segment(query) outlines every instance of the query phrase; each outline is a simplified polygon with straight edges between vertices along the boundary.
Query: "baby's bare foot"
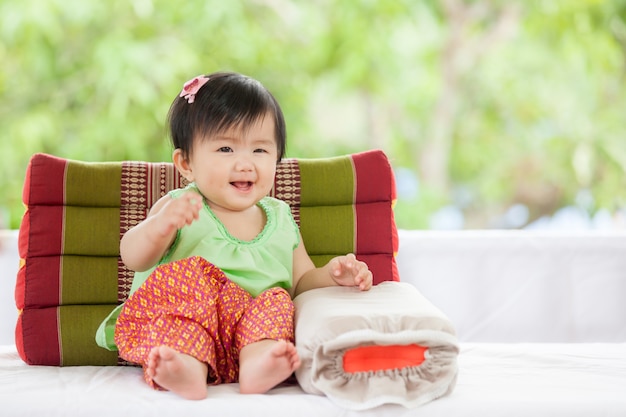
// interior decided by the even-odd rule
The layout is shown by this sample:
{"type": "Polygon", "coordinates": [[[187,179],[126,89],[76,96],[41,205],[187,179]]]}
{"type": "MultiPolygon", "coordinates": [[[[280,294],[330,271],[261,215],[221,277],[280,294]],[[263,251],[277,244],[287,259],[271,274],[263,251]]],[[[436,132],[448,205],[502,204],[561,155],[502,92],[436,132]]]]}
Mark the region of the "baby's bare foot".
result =
{"type": "Polygon", "coordinates": [[[278,341],[272,340],[263,340],[250,344],[243,348],[240,354],[240,364],[239,381],[241,393],[264,393],[285,380],[300,366],[300,359],[296,349],[293,343],[282,340],[278,341]]]}
{"type": "Polygon", "coordinates": [[[207,365],[199,361],[193,357],[179,352],[167,346],[161,346],[151,349],[146,366],[146,372],[154,381],[157,384],[163,388],[171,391],[187,399],[197,400],[206,398],[207,392],[207,382],[206,384],[208,370],[207,365]]]}

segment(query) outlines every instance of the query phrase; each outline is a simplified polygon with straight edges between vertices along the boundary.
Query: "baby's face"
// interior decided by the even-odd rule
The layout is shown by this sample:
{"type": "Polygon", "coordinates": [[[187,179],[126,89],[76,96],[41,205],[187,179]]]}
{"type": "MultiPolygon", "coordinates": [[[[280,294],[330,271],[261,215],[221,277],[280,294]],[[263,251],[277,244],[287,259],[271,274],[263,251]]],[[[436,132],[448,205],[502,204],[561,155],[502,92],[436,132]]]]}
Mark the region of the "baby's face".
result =
{"type": "Polygon", "coordinates": [[[193,180],[213,210],[242,211],[256,204],[269,193],[274,183],[278,154],[273,117],[266,116],[246,128],[236,127],[213,135],[207,138],[196,138],[189,159],[193,180]]]}

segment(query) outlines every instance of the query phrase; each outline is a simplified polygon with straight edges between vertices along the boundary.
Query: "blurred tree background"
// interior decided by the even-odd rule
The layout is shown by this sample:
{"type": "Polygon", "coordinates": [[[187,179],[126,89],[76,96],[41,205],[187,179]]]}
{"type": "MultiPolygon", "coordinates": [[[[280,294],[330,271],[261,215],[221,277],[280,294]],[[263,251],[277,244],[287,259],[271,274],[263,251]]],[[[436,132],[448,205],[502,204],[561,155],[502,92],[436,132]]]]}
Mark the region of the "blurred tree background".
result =
{"type": "Polygon", "coordinates": [[[36,151],[87,161],[126,160],[170,161],[171,151],[163,125],[168,107],[186,80],[200,73],[232,69],[263,81],[282,104],[288,124],[288,156],[324,157],[376,148],[386,150],[396,170],[399,196],[396,208],[397,224],[403,228],[506,228],[539,227],[564,209],[573,212],[589,224],[617,227],[626,204],[626,0],[423,0],[300,1],[278,0],[226,1],[214,0],[175,2],[163,0],[0,0],[0,199],[0,224],[17,229],[22,214],[21,191],[27,160],[36,151]]]}

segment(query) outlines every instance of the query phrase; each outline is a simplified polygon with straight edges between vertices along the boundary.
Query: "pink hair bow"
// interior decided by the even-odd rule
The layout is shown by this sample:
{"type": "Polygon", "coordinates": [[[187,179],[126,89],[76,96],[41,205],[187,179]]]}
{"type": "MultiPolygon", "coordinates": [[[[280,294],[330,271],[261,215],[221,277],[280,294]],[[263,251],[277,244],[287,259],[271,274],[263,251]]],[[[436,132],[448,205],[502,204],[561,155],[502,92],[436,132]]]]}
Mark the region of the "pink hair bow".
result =
{"type": "Polygon", "coordinates": [[[209,78],[202,75],[199,75],[190,80],[185,83],[182,91],[178,97],[183,97],[187,100],[189,104],[193,103],[195,99],[195,96],[201,87],[209,81],[209,78]]]}

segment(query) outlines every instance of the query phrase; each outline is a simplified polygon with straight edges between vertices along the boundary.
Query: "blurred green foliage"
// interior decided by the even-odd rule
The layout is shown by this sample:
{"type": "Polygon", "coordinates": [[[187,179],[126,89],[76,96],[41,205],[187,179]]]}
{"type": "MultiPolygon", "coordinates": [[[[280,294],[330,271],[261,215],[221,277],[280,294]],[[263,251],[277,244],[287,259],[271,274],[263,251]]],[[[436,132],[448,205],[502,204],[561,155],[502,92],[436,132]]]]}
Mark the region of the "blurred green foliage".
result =
{"type": "Polygon", "coordinates": [[[581,190],[591,197],[584,208],[591,213],[603,208],[613,212],[626,206],[626,0],[546,0],[542,1],[436,0],[291,1],[287,0],[221,1],[112,0],[104,2],[76,0],[0,0],[0,155],[0,208],[5,227],[17,228],[22,214],[21,189],[28,158],[37,152],[90,161],[135,159],[153,161],[170,160],[171,150],[163,127],[167,109],[184,81],[200,73],[226,69],[246,73],[263,82],[281,102],[288,122],[288,156],[323,157],[381,147],[403,173],[396,213],[399,227],[427,228],[433,213],[445,206],[457,206],[465,216],[464,227],[497,227],[496,219],[517,203],[529,208],[529,221],[576,202],[581,190]]]}

